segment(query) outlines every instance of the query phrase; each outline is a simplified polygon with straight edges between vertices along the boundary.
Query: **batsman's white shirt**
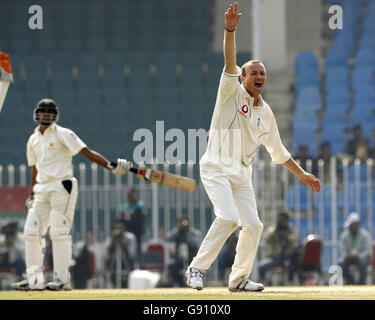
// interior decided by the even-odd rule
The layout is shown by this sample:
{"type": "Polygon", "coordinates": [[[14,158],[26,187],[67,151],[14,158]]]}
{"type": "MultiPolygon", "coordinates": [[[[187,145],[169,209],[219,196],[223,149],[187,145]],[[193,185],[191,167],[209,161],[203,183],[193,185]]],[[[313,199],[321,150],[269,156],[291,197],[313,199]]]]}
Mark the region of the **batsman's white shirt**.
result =
{"type": "Polygon", "coordinates": [[[219,86],[216,103],[211,123],[207,148],[205,153],[200,162],[201,166],[212,162],[220,165],[227,170],[237,168],[241,168],[242,165],[249,166],[254,155],[259,145],[264,144],[274,163],[280,164],[288,160],[291,155],[282,144],[273,112],[266,102],[261,98],[262,106],[253,106],[253,99],[239,82],[238,78],[241,74],[241,69],[237,66],[237,74],[232,74],[222,73],[219,86]]]}
{"type": "Polygon", "coordinates": [[[27,160],[29,166],[36,166],[38,172],[36,179],[38,183],[46,183],[55,180],[61,180],[73,177],[72,158],[75,155],[87,145],[71,130],[60,126],[54,122],[41,134],[38,126],[30,137],[27,143],[27,160]]]}

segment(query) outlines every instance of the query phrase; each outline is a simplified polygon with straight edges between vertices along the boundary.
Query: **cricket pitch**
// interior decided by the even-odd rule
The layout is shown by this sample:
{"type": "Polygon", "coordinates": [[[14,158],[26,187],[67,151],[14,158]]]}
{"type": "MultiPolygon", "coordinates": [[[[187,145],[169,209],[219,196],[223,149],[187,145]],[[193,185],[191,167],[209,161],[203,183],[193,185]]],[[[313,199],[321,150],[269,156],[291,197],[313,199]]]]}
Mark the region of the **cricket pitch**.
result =
{"type": "Polygon", "coordinates": [[[252,292],[232,293],[228,291],[226,287],[208,287],[201,291],[197,291],[189,288],[162,288],[133,290],[127,289],[92,289],[65,291],[54,292],[50,291],[0,291],[0,300],[203,300],[306,300],[375,300],[375,286],[339,286],[335,287],[323,286],[312,286],[306,287],[294,286],[292,287],[267,287],[261,292],[252,292]]]}

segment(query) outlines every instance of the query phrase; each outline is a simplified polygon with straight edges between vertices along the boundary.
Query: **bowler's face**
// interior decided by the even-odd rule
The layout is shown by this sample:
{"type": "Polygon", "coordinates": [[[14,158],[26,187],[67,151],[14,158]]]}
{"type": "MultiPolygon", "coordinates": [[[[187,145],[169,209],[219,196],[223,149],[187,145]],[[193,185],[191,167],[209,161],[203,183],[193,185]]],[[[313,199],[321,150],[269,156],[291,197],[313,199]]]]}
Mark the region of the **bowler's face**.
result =
{"type": "Polygon", "coordinates": [[[246,74],[245,76],[241,76],[241,80],[244,87],[249,93],[252,97],[256,97],[260,95],[263,91],[266,84],[267,77],[266,75],[266,71],[264,65],[259,63],[255,63],[257,64],[248,64],[245,68],[246,74]]]}

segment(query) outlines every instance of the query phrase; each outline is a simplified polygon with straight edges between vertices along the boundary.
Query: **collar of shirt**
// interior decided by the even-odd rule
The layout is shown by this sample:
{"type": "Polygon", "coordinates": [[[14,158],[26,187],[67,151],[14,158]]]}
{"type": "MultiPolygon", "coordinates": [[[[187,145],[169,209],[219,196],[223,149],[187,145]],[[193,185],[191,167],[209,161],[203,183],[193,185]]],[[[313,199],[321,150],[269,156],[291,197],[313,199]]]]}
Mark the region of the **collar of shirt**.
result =
{"type": "MultiPolygon", "coordinates": [[[[56,123],[54,122],[52,122],[49,126],[44,132],[44,133],[48,133],[50,131],[55,130],[56,126],[56,123]]],[[[42,135],[42,134],[39,129],[40,127],[40,125],[36,127],[34,131],[34,133],[38,135],[42,135]]]]}
{"type": "MultiPolygon", "coordinates": [[[[244,87],[242,83],[240,84],[242,85],[240,85],[245,94],[246,98],[249,100],[249,104],[252,108],[253,107],[254,99],[247,91],[244,87]]],[[[264,103],[263,102],[262,96],[259,96],[261,104],[258,106],[254,106],[257,107],[262,107],[264,103]]]]}

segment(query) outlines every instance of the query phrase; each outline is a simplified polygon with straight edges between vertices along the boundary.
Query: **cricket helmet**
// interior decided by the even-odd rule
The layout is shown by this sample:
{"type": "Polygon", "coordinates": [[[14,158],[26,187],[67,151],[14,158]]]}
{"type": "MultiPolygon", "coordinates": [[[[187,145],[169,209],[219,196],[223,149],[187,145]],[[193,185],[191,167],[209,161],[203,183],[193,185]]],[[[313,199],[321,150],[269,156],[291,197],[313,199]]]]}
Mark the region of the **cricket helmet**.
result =
{"type": "MultiPolygon", "coordinates": [[[[39,116],[39,112],[44,109],[47,109],[52,110],[55,116],[52,119],[52,123],[53,121],[57,122],[59,117],[59,108],[54,100],[47,98],[45,98],[39,101],[34,109],[34,115],[33,113],[34,121],[38,122],[40,121],[39,116]]],[[[47,125],[51,124],[49,123],[43,123],[41,124],[47,125]]]]}

